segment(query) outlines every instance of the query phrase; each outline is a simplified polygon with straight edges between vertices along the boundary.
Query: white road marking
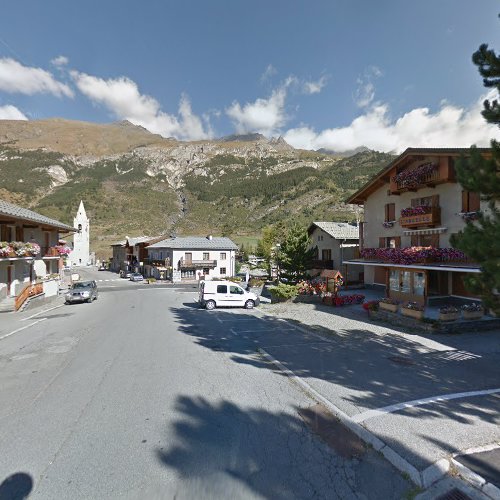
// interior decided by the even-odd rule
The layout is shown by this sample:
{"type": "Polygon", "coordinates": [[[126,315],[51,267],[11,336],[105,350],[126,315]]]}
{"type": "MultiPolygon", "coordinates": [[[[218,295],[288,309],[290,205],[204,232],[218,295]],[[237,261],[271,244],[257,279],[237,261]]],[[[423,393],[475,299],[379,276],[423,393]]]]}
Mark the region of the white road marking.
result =
{"type": "Polygon", "coordinates": [[[456,393],[436,396],[400,403],[376,409],[366,411],[356,415],[352,416],[352,420],[358,423],[364,422],[369,419],[381,416],[401,410],[418,406],[456,399],[488,395],[498,393],[500,393],[500,388],[494,389],[466,392],[456,393]]]}
{"type": "Polygon", "coordinates": [[[168,290],[171,288],[163,287],[154,287],[156,288],[151,288],[137,289],[137,291],[141,291],[158,290],[168,290]]]}
{"type": "Polygon", "coordinates": [[[30,319],[39,315],[47,312],[64,306],[64,304],[60,304],[60,305],[49,308],[34,314],[28,317],[22,319],[19,321],[26,321],[30,319]]]}
{"type": "Polygon", "coordinates": [[[0,340],[4,339],[16,333],[26,329],[33,326],[38,323],[43,321],[47,319],[48,318],[40,318],[40,319],[30,324],[15,330],[11,332],[0,337],[0,340]]]}

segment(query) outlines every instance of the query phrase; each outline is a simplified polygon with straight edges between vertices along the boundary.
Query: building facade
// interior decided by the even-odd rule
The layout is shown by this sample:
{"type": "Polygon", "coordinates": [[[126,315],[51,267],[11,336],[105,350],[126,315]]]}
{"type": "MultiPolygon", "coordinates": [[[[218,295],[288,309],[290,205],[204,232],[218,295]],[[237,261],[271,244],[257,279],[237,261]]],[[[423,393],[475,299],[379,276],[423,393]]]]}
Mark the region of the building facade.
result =
{"type": "MultiPolygon", "coordinates": [[[[473,220],[478,212],[487,210],[487,203],[480,200],[479,194],[465,191],[456,180],[454,162],[462,155],[468,155],[468,149],[419,149],[409,148],[357,192],[349,198],[348,203],[363,205],[365,219],[360,228],[360,259],[355,261],[363,263],[365,283],[384,290],[388,296],[401,301],[415,301],[423,304],[448,297],[472,298],[464,285],[464,278],[468,273],[480,273],[479,266],[468,259],[466,255],[451,246],[450,236],[457,233],[473,220]]],[[[483,148],[482,154],[489,155],[489,150],[483,148]]]]}
{"type": "Polygon", "coordinates": [[[172,278],[173,272],[179,272],[181,279],[191,280],[203,278],[208,279],[235,276],[235,260],[238,246],[227,237],[176,237],[162,240],[147,247],[148,259],[145,268],[146,275],[162,279],[172,278]]]}
{"type": "Polygon", "coordinates": [[[311,265],[310,275],[318,274],[325,269],[335,269],[340,271],[346,283],[363,281],[363,274],[364,270],[363,266],[354,264],[347,264],[345,263],[359,257],[359,226],[343,222],[318,221],[311,224],[308,229],[308,233],[311,240],[311,246],[317,252],[311,265]]]}
{"type": "Polygon", "coordinates": [[[45,279],[52,275],[57,275],[62,265],[63,256],[70,249],[59,242],[60,232],[68,233],[75,232],[74,228],[60,222],[19,206],[0,200],[0,301],[5,299],[18,297],[26,287],[34,283],[39,279],[45,279]]]}

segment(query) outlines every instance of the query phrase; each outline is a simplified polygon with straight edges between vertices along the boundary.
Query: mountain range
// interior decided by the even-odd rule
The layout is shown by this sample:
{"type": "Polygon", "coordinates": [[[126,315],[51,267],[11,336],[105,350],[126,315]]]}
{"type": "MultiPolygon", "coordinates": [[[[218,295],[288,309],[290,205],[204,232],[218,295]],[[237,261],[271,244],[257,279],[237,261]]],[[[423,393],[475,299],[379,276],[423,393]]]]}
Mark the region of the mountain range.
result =
{"type": "Polygon", "coordinates": [[[91,220],[91,244],[101,258],[110,254],[110,244],[128,235],[221,234],[233,237],[237,242],[253,244],[265,225],[293,219],[304,225],[314,220],[356,220],[353,208],[345,204],[343,200],[395,157],[389,154],[364,149],[348,157],[336,154],[294,149],[282,137],[269,139],[259,134],[235,135],[212,140],[185,142],[159,136],[127,121],[107,124],[98,124],[58,119],[33,121],[0,120],[0,198],[28,207],[70,224],[81,199],[91,220]]]}

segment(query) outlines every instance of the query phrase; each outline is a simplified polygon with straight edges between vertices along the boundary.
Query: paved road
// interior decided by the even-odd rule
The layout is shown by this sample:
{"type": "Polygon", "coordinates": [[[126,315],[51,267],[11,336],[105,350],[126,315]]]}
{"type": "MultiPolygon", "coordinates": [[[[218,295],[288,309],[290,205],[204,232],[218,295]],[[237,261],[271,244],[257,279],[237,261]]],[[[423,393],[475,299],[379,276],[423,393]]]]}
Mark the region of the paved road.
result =
{"type": "MultiPolygon", "coordinates": [[[[201,311],[195,304],[194,288],[140,285],[120,280],[100,283],[100,298],[94,303],[60,307],[38,317],[46,319],[0,341],[0,484],[0,497],[14,485],[31,492],[30,499],[73,498],[274,498],[402,498],[413,487],[376,452],[367,449],[270,364],[265,364],[255,350],[263,329],[251,329],[246,325],[255,325],[257,311],[201,311]]],[[[87,275],[99,279],[113,279],[114,275],[105,272],[87,275]]]]}

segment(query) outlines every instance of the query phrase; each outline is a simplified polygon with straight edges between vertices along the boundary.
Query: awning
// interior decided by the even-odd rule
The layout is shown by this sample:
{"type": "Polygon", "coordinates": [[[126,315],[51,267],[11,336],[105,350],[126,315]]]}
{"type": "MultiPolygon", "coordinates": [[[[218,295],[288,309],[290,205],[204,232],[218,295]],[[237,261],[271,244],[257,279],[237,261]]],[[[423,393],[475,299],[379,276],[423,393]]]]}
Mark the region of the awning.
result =
{"type": "Polygon", "coordinates": [[[415,230],[405,230],[404,229],[403,234],[407,236],[416,235],[424,235],[439,234],[443,233],[447,231],[447,227],[440,227],[438,228],[430,228],[415,230]]]}

